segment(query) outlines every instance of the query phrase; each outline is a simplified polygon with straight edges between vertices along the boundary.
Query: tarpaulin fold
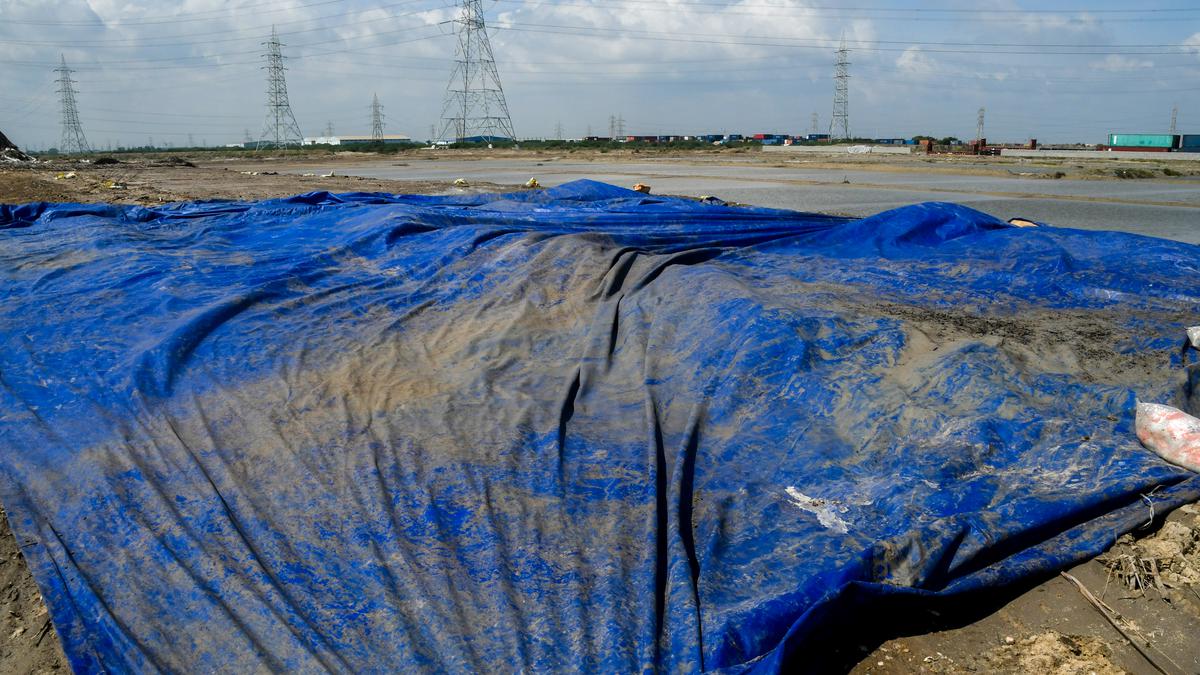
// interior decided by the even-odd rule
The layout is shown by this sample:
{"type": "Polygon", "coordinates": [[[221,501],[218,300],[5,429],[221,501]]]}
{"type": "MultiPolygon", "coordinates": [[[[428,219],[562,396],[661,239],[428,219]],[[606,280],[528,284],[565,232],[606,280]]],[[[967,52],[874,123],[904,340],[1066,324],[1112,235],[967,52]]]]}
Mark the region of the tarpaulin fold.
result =
{"type": "Polygon", "coordinates": [[[868,611],[887,596],[944,597],[1003,587],[1094,555],[1148,517],[1143,495],[1152,495],[1158,513],[1200,497],[1200,480],[1142,449],[1131,431],[1135,400],[1179,401],[1187,377],[1178,347],[1200,301],[1199,247],[1127,234],[1015,227],[959,205],[922,204],[859,220],[656,197],[584,180],[545,191],[444,197],[317,193],[259,203],[205,202],[157,207],[62,204],[0,206],[0,494],[76,671],[511,671],[776,670],[802,664],[849,606],[868,611]]]}

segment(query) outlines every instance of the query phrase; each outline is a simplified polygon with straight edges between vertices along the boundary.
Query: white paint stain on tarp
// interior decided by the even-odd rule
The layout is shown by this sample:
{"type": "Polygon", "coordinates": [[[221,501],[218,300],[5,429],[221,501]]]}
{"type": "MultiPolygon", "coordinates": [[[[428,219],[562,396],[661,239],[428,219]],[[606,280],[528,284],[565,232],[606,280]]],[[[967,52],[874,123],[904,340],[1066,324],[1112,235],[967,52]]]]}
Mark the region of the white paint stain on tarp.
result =
{"type": "Polygon", "coordinates": [[[795,487],[788,486],[785,490],[793,505],[804,511],[814,514],[822,526],[840,533],[848,533],[849,527],[847,523],[839,514],[848,512],[847,508],[839,502],[831,500],[818,499],[807,496],[795,487]]]}

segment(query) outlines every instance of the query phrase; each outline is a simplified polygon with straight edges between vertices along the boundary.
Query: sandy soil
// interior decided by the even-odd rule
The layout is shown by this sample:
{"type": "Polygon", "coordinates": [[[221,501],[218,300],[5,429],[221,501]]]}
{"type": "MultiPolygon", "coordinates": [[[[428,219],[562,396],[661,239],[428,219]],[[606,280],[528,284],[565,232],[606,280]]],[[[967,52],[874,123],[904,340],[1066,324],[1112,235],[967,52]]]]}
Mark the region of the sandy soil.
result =
{"type": "MultiPolygon", "coordinates": [[[[1191,505],[1172,513],[1160,527],[1123,538],[1111,551],[1068,572],[1112,611],[1109,618],[1087,600],[1075,584],[1060,575],[953,614],[884,618],[874,630],[864,625],[860,644],[850,644],[838,660],[853,673],[963,673],[967,672],[1080,674],[1200,672],[1200,540],[1200,508],[1191,505]]],[[[310,167],[336,167],[339,161],[363,162],[362,154],[341,158],[275,160],[259,158],[191,163],[173,158],[121,158],[118,164],[47,163],[21,167],[0,166],[0,204],[45,201],[113,202],[152,205],[195,199],[264,199],[320,190],[430,193],[514,189],[519,187],[481,184],[463,188],[443,183],[390,181],[333,176],[283,175],[280,169],[305,172],[310,167]]],[[[0,673],[53,672],[67,669],[58,639],[5,516],[0,522],[0,673]]],[[[951,158],[927,170],[1011,174],[1013,165],[981,158],[951,158]]],[[[908,170],[928,164],[924,158],[879,161],[838,158],[813,162],[881,171],[908,170]]],[[[1097,167],[1066,160],[1061,169],[1075,177],[1115,178],[1113,167],[1097,167]]],[[[728,153],[698,153],[692,160],[719,163],[778,161],[768,157],[743,157],[728,153]]],[[[611,153],[603,157],[627,162],[637,155],[611,153]]],[[[438,152],[438,157],[471,158],[471,153],[438,152]]],[[[988,334],[995,328],[979,324],[975,329],[988,334]]]]}

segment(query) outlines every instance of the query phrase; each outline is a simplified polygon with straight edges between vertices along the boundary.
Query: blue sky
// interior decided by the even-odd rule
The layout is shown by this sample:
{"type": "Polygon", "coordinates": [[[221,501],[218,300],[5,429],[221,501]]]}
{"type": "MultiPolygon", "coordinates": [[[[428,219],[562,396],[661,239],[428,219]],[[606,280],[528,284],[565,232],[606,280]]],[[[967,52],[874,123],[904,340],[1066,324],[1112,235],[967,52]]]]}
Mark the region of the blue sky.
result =
{"type": "MultiPolygon", "coordinates": [[[[843,34],[852,50],[850,109],[854,135],[889,137],[924,133],[973,137],[978,108],[986,107],[987,137],[998,141],[1101,142],[1109,131],[1166,132],[1173,106],[1178,106],[1180,131],[1200,133],[1200,4],[1180,2],[941,2],[746,0],[484,0],[491,39],[518,136],[552,136],[559,121],[569,137],[607,133],[609,115],[622,114],[629,133],[776,132],[807,133],[814,111],[826,131],[832,105],[834,48],[843,34]]],[[[61,52],[76,71],[81,119],[93,146],[146,144],[226,143],[261,134],[266,96],[260,46],[275,24],[287,46],[289,90],[295,114],[305,135],[318,135],[330,122],[338,133],[368,133],[371,96],[378,93],[388,118],[388,131],[426,139],[439,118],[456,42],[446,21],[456,14],[452,0],[0,0],[0,131],[34,149],[57,144],[59,107],[52,71],[61,52]]]]}

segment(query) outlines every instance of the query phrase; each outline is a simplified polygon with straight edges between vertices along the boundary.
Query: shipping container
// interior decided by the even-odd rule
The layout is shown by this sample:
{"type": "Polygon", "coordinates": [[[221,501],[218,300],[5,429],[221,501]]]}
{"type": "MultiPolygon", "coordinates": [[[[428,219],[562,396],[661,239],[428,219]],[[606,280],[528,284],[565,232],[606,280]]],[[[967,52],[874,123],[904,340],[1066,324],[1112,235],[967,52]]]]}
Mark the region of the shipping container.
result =
{"type": "Polygon", "coordinates": [[[1113,147],[1164,148],[1168,149],[1178,147],[1179,136],[1170,134],[1110,134],[1108,138],[1108,145],[1113,147]]]}
{"type": "Polygon", "coordinates": [[[1175,147],[1192,149],[1195,148],[1200,149],[1200,135],[1182,135],[1180,138],[1180,143],[1175,147]]]}
{"type": "Polygon", "coordinates": [[[1122,152],[1160,152],[1162,153],[1169,152],[1173,149],[1166,147],[1136,146],[1103,146],[1100,148],[1107,151],[1122,152]]]}

